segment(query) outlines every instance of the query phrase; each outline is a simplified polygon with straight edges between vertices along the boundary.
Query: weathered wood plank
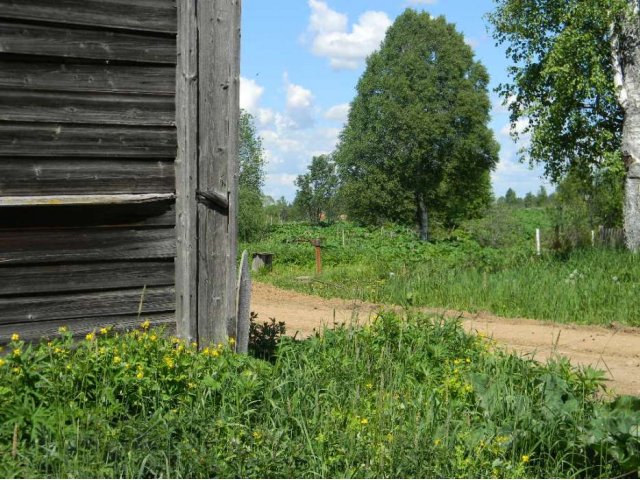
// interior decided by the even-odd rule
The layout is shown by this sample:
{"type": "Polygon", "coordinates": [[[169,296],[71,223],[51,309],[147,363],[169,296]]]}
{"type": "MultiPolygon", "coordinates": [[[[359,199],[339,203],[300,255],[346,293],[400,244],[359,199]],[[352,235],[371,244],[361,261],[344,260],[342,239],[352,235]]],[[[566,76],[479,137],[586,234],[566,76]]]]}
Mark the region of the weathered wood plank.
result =
{"type": "Polygon", "coordinates": [[[15,19],[40,21],[135,30],[143,30],[159,32],[176,33],[176,13],[175,0],[58,0],[54,1],[48,0],[0,0],[0,10],[2,17],[15,19]]]}
{"type": "MultiPolygon", "coordinates": [[[[233,0],[221,0],[214,2],[198,0],[197,17],[199,36],[198,48],[199,110],[199,142],[198,189],[204,191],[229,192],[229,142],[231,114],[230,87],[233,81],[233,53],[230,48],[229,39],[232,35],[234,11],[233,0]]],[[[229,215],[198,204],[198,254],[199,258],[198,279],[198,332],[199,344],[204,345],[210,342],[226,342],[228,327],[233,321],[234,314],[230,308],[231,302],[228,297],[228,275],[235,276],[235,269],[229,270],[230,241],[229,232],[229,215]]]]}
{"type": "Polygon", "coordinates": [[[25,159],[0,159],[0,196],[11,195],[44,195],[65,194],[69,195],[84,194],[145,193],[170,193],[174,190],[175,176],[173,162],[169,161],[73,159],[69,160],[25,159]]]}
{"type": "Polygon", "coordinates": [[[127,61],[151,63],[176,64],[176,43],[174,37],[143,34],[135,34],[107,31],[73,29],[49,26],[24,24],[5,22],[0,22],[0,50],[4,53],[116,61],[127,61]]]}
{"type": "Polygon", "coordinates": [[[173,258],[175,254],[175,241],[173,228],[143,229],[128,229],[116,228],[114,229],[39,229],[17,230],[0,230],[0,265],[14,265],[36,263],[53,263],[134,259],[148,259],[173,258]]]}
{"type": "Polygon", "coordinates": [[[175,296],[174,287],[164,287],[140,288],[102,292],[39,296],[0,298],[0,324],[6,324],[26,322],[36,322],[49,320],[78,318],[125,314],[136,314],[142,303],[142,313],[165,312],[174,309],[175,296]]]}
{"type": "Polygon", "coordinates": [[[55,265],[18,266],[0,266],[0,295],[12,295],[39,294],[59,292],[86,291],[96,291],[112,289],[138,287],[144,285],[151,286],[169,286],[174,284],[174,263],[170,261],[91,263],[55,265]]]}
{"type": "Polygon", "coordinates": [[[58,156],[137,157],[174,159],[176,152],[176,136],[175,129],[171,127],[131,127],[109,126],[84,126],[53,124],[0,123],[0,157],[5,156],[52,157],[58,156]]]}
{"type": "Polygon", "coordinates": [[[121,93],[169,95],[175,94],[175,68],[171,66],[161,66],[97,65],[9,62],[0,60],[0,87],[9,88],[21,88],[27,90],[121,93]]]}
{"type": "Polygon", "coordinates": [[[72,93],[29,91],[6,89],[0,89],[0,121],[19,122],[50,122],[113,125],[173,126],[175,122],[175,110],[173,97],[167,96],[106,94],[98,93],[72,93]]]}
{"type": "Polygon", "coordinates": [[[250,330],[251,308],[251,292],[252,284],[249,266],[249,258],[248,251],[244,250],[242,254],[239,270],[236,297],[236,316],[237,320],[235,336],[236,340],[236,352],[244,354],[248,353],[249,334],[250,330]]]}
{"type": "Polygon", "coordinates": [[[177,241],[176,262],[176,324],[177,332],[180,337],[189,341],[198,340],[198,306],[197,273],[198,269],[197,212],[196,192],[197,188],[199,147],[198,142],[198,49],[197,0],[181,0],[178,5],[178,65],[176,71],[176,122],[178,134],[178,151],[175,163],[176,167],[176,237],[177,241]]]}
{"type": "Polygon", "coordinates": [[[0,230],[28,229],[49,227],[61,228],[68,227],[78,228],[99,227],[111,228],[115,226],[126,227],[173,227],[175,223],[175,211],[173,202],[153,202],[144,204],[126,205],[58,206],[54,208],[48,207],[6,207],[0,208],[0,230]]]}
{"type": "Polygon", "coordinates": [[[65,205],[129,205],[174,200],[174,194],[120,194],[102,195],[86,194],[84,195],[57,195],[19,196],[0,196],[0,207],[25,206],[44,206],[55,207],[65,205]]]}
{"type": "Polygon", "coordinates": [[[9,342],[13,333],[19,333],[21,338],[26,341],[37,341],[43,338],[53,338],[58,336],[58,329],[63,326],[68,328],[75,336],[80,337],[104,327],[112,326],[119,330],[126,330],[138,327],[143,320],[149,320],[152,326],[161,325],[167,329],[166,333],[170,335],[175,331],[175,316],[173,312],[152,313],[141,316],[135,315],[109,316],[86,318],[53,320],[40,322],[23,322],[4,325],[0,324],[0,344],[5,344],[9,342]]]}

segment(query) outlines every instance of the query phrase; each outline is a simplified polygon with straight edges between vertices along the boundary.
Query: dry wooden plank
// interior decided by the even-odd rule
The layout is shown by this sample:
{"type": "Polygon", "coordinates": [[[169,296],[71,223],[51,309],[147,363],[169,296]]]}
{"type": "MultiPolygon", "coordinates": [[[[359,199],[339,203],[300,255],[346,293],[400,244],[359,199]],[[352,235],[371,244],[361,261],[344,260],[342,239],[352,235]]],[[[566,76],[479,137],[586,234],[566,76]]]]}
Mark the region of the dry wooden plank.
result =
{"type": "Polygon", "coordinates": [[[236,316],[237,320],[235,336],[236,340],[236,352],[245,354],[248,353],[249,334],[250,330],[251,308],[251,292],[252,284],[249,266],[249,258],[248,251],[244,250],[242,254],[239,270],[236,298],[236,316]]]}
{"type": "Polygon", "coordinates": [[[76,195],[80,194],[149,193],[170,193],[174,191],[175,177],[173,161],[127,160],[66,159],[62,160],[52,159],[0,159],[0,195],[50,195],[59,194],[76,195]]]}
{"type": "Polygon", "coordinates": [[[126,227],[174,227],[176,218],[173,202],[153,202],[151,203],[120,205],[83,205],[47,207],[37,206],[4,207],[0,209],[0,230],[30,229],[39,228],[83,228],[94,227],[111,228],[115,226],[126,227]]]}
{"type": "Polygon", "coordinates": [[[0,22],[0,51],[5,53],[116,61],[128,61],[146,63],[176,64],[176,42],[174,37],[145,34],[135,34],[109,31],[76,29],[39,25],[4,22],[0,22]]]}
{"type": "Polygon", "coordinates": [[[0,298],[0,324],[7,324],[25,322],[36,322],[50,320],[132,314],[138,313],[141,304],[141,313],[164,312],[174,309],[175,297],[174,287],[163,287],[139,288],[101,292],[54,295],[0,298]]]}
{"type": "Polygon", "coordinates": [[[17,230],[0,230],[0,265],[77,262],[86,261],[99,261],[133,259],[148,259],[173,258],[175,254],[175,241],[173,228],[134,229],[114,228],[112,229],[39,229],[17,230]]]}
{"type": "Polygon", "coordinates": [[[0,12],[4,18],[50,22],[79,25],[106,27],[112,28],[160,32],[175,33],[176,29],[176,11],[175,0],[54,0],[0,0],[0,12]]]}
{"type": "Polygon", "coordinates": [[[175,129],[171,127],[132,127],[110,126],[85,126],[54,124],[46,124],[0,123],[0,157],[7,156],[50,157],[68,156],[85,157],[93,156],[100,157],[121,157],[125,158],[140,157],[160,159],[162,158],[173,159],[176,153],[176,136],[175,129]]]}
{"type": "Polygon", "coordinates": [[[29,91],[8,89],[0,91],[0,121],[19,122],[50,122],[113,125],[173,126],[175,121],[174,97],[166,96],[90,93],[72,93],[29,91]]]}
{"type": "Polygon", "coordinates": [[[175,314],[171,312],[146,314],[142,316],[134,315],[108,316],[88,318],[54,320],[39,322],[22,322],[14,324],[0,325],[0,344],[7,344],[14,333],[18,333],[24,341],[38,341],[44,338],[53,338],[59,335],[59,328],[65,326],[75,336],[80,338],[91,332],[97,331],[103,327],[113,327],[117,330],[126,330],[133,329],[139,326],[143,320],[149,320],[152,326],[161,326],[166,329],[166,334],[171,335],[175,330],[175,314]]]}
{"type": "Polygon", "coordinates": [[[198,141],[198,92],[199,88],[198,71],[198,49],[197,0],[181,0],[178,6],[178,65],[176,71],[176,120],[178,135],[178,151],[176,159],[176,210],[177,214],[176,229],[177,248],[176,255],[176,324],[177,332],[180,337],[189,341],[198,340],[198,307],[197,303],[198,295],[197,282],[198,278],[197,203],[196,198],[199,148],[198,141]]]}
{"type": "Polygon", "coordinates": [[[59,292],[86,291],[93,291],[139,287],[145,285],[149,287],[156,286],[169,286],[174,284],[174,265],[172,260],[164,261],[91,263],[75,264],[23,266],[0,266],[0,295],[12,295],[39,294],[59,292]]]}
{"type": "Polygon", "coordinates": [[[28,196],[0,196],[0,207],[23,206],[52,206],[71,205],[105,205],[134,204],[173,200],[175,196],[172,194],[122,194],[100,195],[86,194],[84,195],[50,195],[28,196]]]}
{"type": "Polygon", "coordinates": [[[9,88],[20,88],[28,90],[123,93],[169,95],[175,95],[175,67],[147,65],[143,66],[131,65],[120,65],[33,63],[9,61],[0,61],[0,87],[9,88]]]}
{"type": "MultiPolygon", "coordinates": [[[[229,192],[229,142],[231,113],[230,88],[233,79],[232,52],[228,41],[232,34],[234,10],[232,0],[221,0],[214,2],[199,0],[197,7],[199,61],[198,68],[199,94],[199,144],[198,187],[200,191],[229,192]]],[[[211,342],[226,342],[229,324],[233,322],[232,304],[228,297],[228,275],[235,276],[235,268],[229,269],[230,261],[229,214],[206,207],[198,203],[198,255],[200,260],[198,270],[198,336],[201,346],[211,342]]]]}

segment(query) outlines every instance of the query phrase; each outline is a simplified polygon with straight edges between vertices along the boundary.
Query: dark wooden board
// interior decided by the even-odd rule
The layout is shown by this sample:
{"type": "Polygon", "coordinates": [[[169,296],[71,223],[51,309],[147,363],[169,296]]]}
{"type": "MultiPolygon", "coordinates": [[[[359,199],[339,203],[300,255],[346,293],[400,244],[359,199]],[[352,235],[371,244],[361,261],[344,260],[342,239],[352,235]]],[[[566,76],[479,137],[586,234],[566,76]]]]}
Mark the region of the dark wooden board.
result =
{"type": "Polygon", "coordinates": [[[175,124],[175,110],[173,97],[166,96],[90,93],[37,92],[20,90],[0,90],[0,121],[17,122],[50,122],[113,125],[171,126],[175,124]]]}
{"type": "Polygon", "coordinates": [[[40,294],[57,292],[94,291],[123,288],[131,288],[145,285],[149,287],[174,285],[174,264],[172,260],[167,261],[91,263],[60,265],[12,266],[0,267],[0,295],[11,295],[40,294]]]}
{"type": "Polygon", "coordinates": [[[54,320],[39,322],[23,322],[4,325],[0,324],[0,344],[5,344],[9,342],[13,333],[19,333],[21,338],[26,341],[37,341],[44,338],[53,338],[58,336],[58,329],[63,326],[68,328],[75,336],[81,338],[90,332],[97,331],[103,327],[115,326],[117,330],[124,330],[133,329],[139,326],[143,320],[149,320],[152,325],[161,325],[165,327],[167,335],[172,335],[175,331],[175,312],[165,312],[140,315],[127,315],[117,316],[113,315],[100,317],[54,320]]]}
{"type": "Polygon", "coordinates": [[[20,264],[53,263],[118,260],[173,258],[175,254],[175,238],[173,228],[133,229],[113,228],[115,229],[42,229],[0,230],[0,264],[5,265],[20,264]]]}
{"type": "Polygon", "coordinates": [[[142,298],[142,312],[165,312],[173,309],[175,304],[175,293],[173,287],[152,287],[144,289],[140,288],[102,292],[21,297],[0,298],[0,324],[5,324],[51,320],[133,314],[137,314],[142,298]]]}
{"type": "Polygon", "coordinates": [[[136,160],[71,159],[67,160],[29,159],[14,159],[0,158],[0,196],[26,195],[83,194],[148,193],[172,193],[175,188],[175,175],[173,162],[169,160],[160,161],[136,160]]]}
{"type": "Polygon", "coordinates": [[[4,53],[49,56],[57,57],[152,63],[176,64],[176,42],[174,37],[133,34],[108,31],[72,29],[66,28],[5,22],[0,22],[0,50],[4,53]]]}
{"type": "Polygon", "coordinates": [[[0,15],[5,18],[92,26],[161,32],[176,33],[176,11],[175,0],[54,0],[0,0],[0,15]]]}
{"type": "Polygon", "coordinates": [[[4,207],[0,208],[0,230],[51,227],[61,228],[66,227],[82,228],[91,227],[127,226],[132,227],[151,226],[174,227],[176,218],[174,205],[172,201],[164,201],[132,205],[78,205],[70,206],[66,205],[52,206],[24,206],[4,207]]]}
{"type": "Polygon", "coordinates": [[[9,88],[19,88],[27,90],[39,90],[60,91],[153,94],[173,95],[175,91],[175,66],[155,66],[151,65],[141,66],[120,65],[32,63],[9,61],[0,61],[0,87],[9,88]]]}
{"type": "Polygon", "coordinates": [[[83,126],[54,124],[0,123],[0,156],[39,156],[43,157],[64,156],[128,157],[164,158],[173,159],[176,154],[176,132],[174,127],[132,127],[110,126],[83,126]]]}

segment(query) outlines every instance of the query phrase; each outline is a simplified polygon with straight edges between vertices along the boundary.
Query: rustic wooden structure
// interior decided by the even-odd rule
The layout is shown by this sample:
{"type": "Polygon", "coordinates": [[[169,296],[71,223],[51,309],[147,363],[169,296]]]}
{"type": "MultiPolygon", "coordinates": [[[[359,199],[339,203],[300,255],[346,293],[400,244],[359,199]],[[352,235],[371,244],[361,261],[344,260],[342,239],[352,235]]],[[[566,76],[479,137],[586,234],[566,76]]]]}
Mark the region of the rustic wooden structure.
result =
{"type": "Polygon", "coordinates": [[[235,236],[239,46],[239,0],[0,0],[0,343],[16,330],[28,339],[54,334],[62,324],[81,335],[103,324],[132,325],[144,318],[171,325],[178,319],[178,333],[191,340],[222,341],[235,329],[235,236]]]}

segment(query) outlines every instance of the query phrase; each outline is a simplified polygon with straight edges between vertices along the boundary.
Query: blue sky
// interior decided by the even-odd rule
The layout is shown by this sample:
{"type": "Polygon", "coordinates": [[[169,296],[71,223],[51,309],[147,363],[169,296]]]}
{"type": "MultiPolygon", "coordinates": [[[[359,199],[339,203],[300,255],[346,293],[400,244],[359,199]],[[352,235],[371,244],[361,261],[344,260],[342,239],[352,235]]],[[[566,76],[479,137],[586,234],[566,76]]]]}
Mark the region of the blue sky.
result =
{"type": "MultiPolygon", "coordinates": [[[[491,89],[508,80],[506,73],[507,61],[502,47],[496,47],[482,16],[493,8],[493,2],[487,0],[243,0],[241,71],[241,106],[254,115],[267,158],[265,193],[275,198],[283,196],[291,201],[295,195],[294,178],[304,172],[313,155],[332,152],[348,112],[348,106],[355,94],[355,86],[364,69],[366,57],[378,48],[388,26],[407,7],[424,10],[435,16],[443,15],[461,31],[491,75],[491,89]]],[[[499,197],[511,186],[521,196],[530,191],[536,192],[542,184],[549,185],[541,177],[541,168],[532,169],[516,161],[518,147],[509,136],[509,117],[497,95],[491,91],[491,97],[494,105],[491,125],[501,146],[500,162],[492,177],[494,192],[499,197]]]]}

